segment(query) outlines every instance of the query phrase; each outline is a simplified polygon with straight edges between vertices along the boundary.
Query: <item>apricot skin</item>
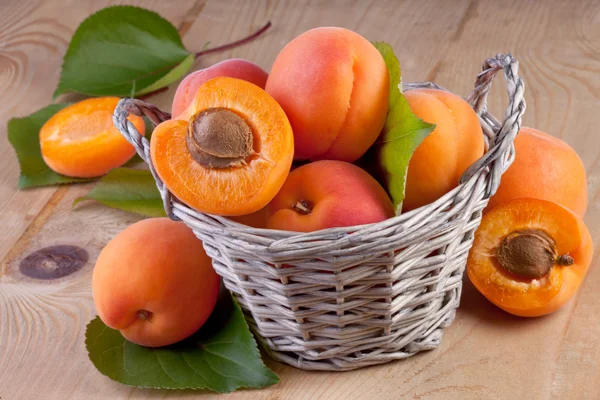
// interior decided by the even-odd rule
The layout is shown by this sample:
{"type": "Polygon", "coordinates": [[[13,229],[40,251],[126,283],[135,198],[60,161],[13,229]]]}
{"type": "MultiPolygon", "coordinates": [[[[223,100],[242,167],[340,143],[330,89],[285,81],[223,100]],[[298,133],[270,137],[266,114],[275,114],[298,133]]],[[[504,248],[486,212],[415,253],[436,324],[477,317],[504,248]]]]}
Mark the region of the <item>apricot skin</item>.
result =
{"type": "Polygon", "coordinates": [[[413,112],[424,121],[437,125],[434,131],[420,144],[410,160],[407,176],[406,193],[403,203],[403,211],[408,211],[433,202],[457,186],[461,176],[468,167],[483,155],[484,149],[484,139],[481,126],[476,114],[467,102],[458,96],[446,91],[431,89],[416,89],[404,92],[413,112]]]}
{"type": "Polygon", "coordinates": [[[267,228],[274,229],[304,232],[309,232],[327,228],[359,225],[378,222],[394,216],[394,209],[390,199],[378,182],[362,169],[352,164],[340,161],[324,160],[307,164],[292,171],[289,175],[281,190],[268,206],[268,213],[267,228]],[[303,201],[312,206],[312,212],[307,215],[302,215],[291,207],[301,201],[303,201]]]}
{"type": "Polygon", "coordinates": [[[143,220],[128,227],[109,242],[99,255],[94,269],[92,281],[94,301],[99,315],[103,322],[111,328],[120,330],[125,338],[134,343],[151,347],[165,346],[182,340],[194,333],[204,324],[215,306],[220,286],[219,277],[213,269],[211,260],[204,251],[201,242],[183,222],[175,222],[166,218],[154,218],[143,220]],[[139,310],[150,311],[150,319],[143,320],[138,317],[139,310]]]}
{"type": "Polygon", "coordinates": [[[192,102],[199,87],[205,82],[216,77],[223,76],[245,80],[258,86],[264,90],[268,76],[264,70],[257,65],[247,60],[237,58],[222,61],[207,68],[193,72],[184,78],[179,85],[174,96],[172,107],[172,117],[175,118],[185,110],[192,102]]]}
{"type": "Polygon", "coordinates": [[[276,99],[287,114],[294,132],[296,159],[331,159],[352,162],[361,157],[375,141],[383,127],[388,109],[389,77],[386,65],[378,50],[368,41],[357,33],[342,28],[327,27],[313,29],[302,34],[286,45],[275,60],[266,85],[266,91],[276,99]]]}
{"type": "Polygon", "coordinates": [[[583,163],[575,151],[566,142],[548,134],[531,128],[523,127],[515,138],[515,146],[516,154],[514,162],[502,176],[500,186],[495,195],[490,198],[487,210],[516,198],[528,197],[542,199],[555,202],[570,209],[581,217],[585,214],[588,200],[586,174],[583,163]]]}

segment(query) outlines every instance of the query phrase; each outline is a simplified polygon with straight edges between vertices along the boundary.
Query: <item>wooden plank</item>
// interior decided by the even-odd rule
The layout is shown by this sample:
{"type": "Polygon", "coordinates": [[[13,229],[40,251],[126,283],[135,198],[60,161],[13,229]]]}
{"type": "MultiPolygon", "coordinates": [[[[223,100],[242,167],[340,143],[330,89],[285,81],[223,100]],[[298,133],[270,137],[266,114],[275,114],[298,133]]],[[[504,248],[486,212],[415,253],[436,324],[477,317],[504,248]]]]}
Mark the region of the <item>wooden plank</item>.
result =
{"type": "MultiPolygon", "coordinates": [[[[300,1],[214,1],[193,3],[187,7],[200,14],[195,19],[156,2],[150,5],[175,21],[187,32],[183,41],[190,50],[199,50],[207,40],[215,46],[246,35],[270,19],[274,25],[264,38],[238,49],[204,57],[194,64],[197,69],[232,56],[250,59],[268,70],[279,49],[296,35],[314,26],[337,25],[353,29],[373,40],[385,39],[395,47],[402,63],[405,81],[431,79],[463,96],[467,94],[484,58],[509,50],[521,61],[521,75],[526,79],[528,108],[525,123],[563,138],[579,152],[589,173],[590,205],[586,219],[598,249],[600,233],[600,149],[595,143],[596,110],[600,93],[600,32],[596,26],[600,13],[598,1],[563,2],[556,0],[543,3],[463,1],[448,3],[438,0],[429,2],[357,1],[316,2],[300,1]]],[[[440,348],[404,361],[343,373],[305,372],[268,360],[268,364],[281,376],[281,383],[269,389],[234,393],[227,398],[260,399],[369,399],[475,399],[518,398],[541,399],[600,399],[600,328],[595,317],[600,314],[600,271],[597,250],[589,276],[575,300],[559,312],[544,318],[527,320],[509,316],[491,305],[466,281],[456,322],[447,330],[440,348]]],[[[0,279],[0,398],[38,398],[61,399],[78,398],[217,397],[204,392],[153,391],[126,387],[113,382],[96,371],[87,357],[83,342],[85,323],[95,315],[89,287],[93,261],[104,244],[117,232],[138,218],[128,214],[88,203],[71,212],[72,200],[87,190],[84,185],[51,192],[26,218],[20,203],[31,197],[30,192],[1,192],[23,197],[5,204],[0,220],[7,211],[26,221],[21,225],[30,229],[23,235],[0,236],[0,247],[9,252],[2,267],[7,271],[0,279]],[[42,282],[26,278],[18,272],[18,261],[35,249],[57,243],[79,244],[90,252],[90,263],[74,274],[56,281],[42,282]]],[[[31,12],[18,11],[25,6],[10,5],[11,12],[57,21],[64,13],[53,0],[31,12]]],[[[500,77],[490,97],[492,111],[501,117],[505,98],[500,77]]],[[[36,89],[26,88],[21,96],[24,115],[37,105],[36,89]]],[[[0,172],[0,182],[15,183],[14,158],[0,172]]],[[[100,6],[97,2],[77,2],[80,19],[100,6]]],[[[175,87],[153,101],[167,110],[175,87]]],[[[47,66],[38,61],[27,64],[41,75],[47,66]]],[[[61,26],[66,41],[77,24],[61,26]]]]}
{"type": "MultiPolygon", "coordinates": [[[[62,59],[73,32],[82,20],[92,13],[109,4],[120,3],[106,1],[82,2],[40,1],[2,0],[0,6],[0,90],[3,94],[0,99],[0,179],[0,229],[0,260],[5,258],[9,250],[55,193],[56,187],[41,188],[19,191],[16,184],[19,174],[19,169],[14,152],[7,139],[7,123],[10,118],[26,116],[52,102],[52,95],[58,81],[62,59]]],[[[161,0],[148,1],[126,2],[130,4],[143,6],[156,11],[179,26],[186,29],[205,4],[205,0],[188,0],[178,3],[177,7],[170,6],[161,0]]]]}

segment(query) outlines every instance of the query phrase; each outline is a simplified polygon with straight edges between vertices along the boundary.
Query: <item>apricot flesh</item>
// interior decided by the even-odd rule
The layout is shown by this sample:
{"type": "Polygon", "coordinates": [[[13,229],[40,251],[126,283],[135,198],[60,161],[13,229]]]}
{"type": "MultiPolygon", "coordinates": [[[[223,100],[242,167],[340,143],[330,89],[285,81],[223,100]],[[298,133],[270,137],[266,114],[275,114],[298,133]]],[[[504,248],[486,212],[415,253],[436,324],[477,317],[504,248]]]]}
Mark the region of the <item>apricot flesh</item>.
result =
{"type": "Polygon", "coordinates": [[[352,162],[361,157],[377,138],[383,127],[388,109],[389,77],[386,65],[380,53],[368,40],[356,33],[346,29],[333,27],[326,27],[309,30],[288,43],[278,55],[272,67],[265,90],[272,95],[286,112],[294,132],[296,159],[332,159],[352,162]]]}
{"type": "Polygon", "coordinates": [[[223,76],[245,80],[258,86],[264,90],[268,76],[264,70],[257,65],[249,61],[242,59],[236,58],[222,61],[211,66],[191,73],[183,79],[177,88],[172,105],[172,117],[174,118],[180,115],[193,101],[196,93],[201,85],[205,82],[216,77],[223,76]]]}
{"type": "MultiPolygon", "coordinates": [[[[51,117],[41,128],[39,137],[42,156],[46,164],[54,171],[60,174],[73,177],[88,178],[102,176],[110,170],[121,166],[133,157],[136,151],[113,125],[112,115],[120,99],[116,97],[100,97],[87,99],[71,105],[61,110],[51,117]]],[[[127,118],[143,136],[145,130],[145,122],[140,116],[131,115],[127,118]]]]}
{"type": "Polygon", "coordinates": [[[306,232],[335,227],[354,226],[382,221],[394,215],[394,208],[385,191],[374,178],[357,166],[346,162],[330,160],[324,160],[307,164],[292,171],[280,191],[268,206],[267,228],[272,229],[306,232]]]}
{"type": "Polygon", "coordinates": [[[579,288],[590,266],[593,250],[591,235],[580,217],[568,209],[558,204],[541,199],[519,198],[497,206],[484,216],[478,229],[475,234],[473,245],[468,256],[467,269],[469,278],[478,291],[495,305],[512,314],[527,317],[541,316],[555,311],[567,303],[579,288]],[[518,236],[532,234],[542,237],[535,248],[530,245],[512,252],[511,257],[502,256],[502,247],[506,241],[518,236]],[[518,263],[534,263],[540,274],[522,274],[524,267],[518,263]],[[553,262],[547,265],[546,253],[542,247],[549,247],[553,262]],[[513,263],[512,268],[506,268],[506,262],[513,263]],[[538,254],[537,260],[529,255],[538,254]]]}
{"type": "Polygon", "coordinates": [[[183,222],[175,222],[166,218],[153,218],[140,221],[128,227],[112,239],[99,255],[93,272],[92,283],[94,300],[99,316],[106,325],[121,332],[127,340],[140,345],[152,347],[164,346],[183,340],[198,330],[209,317],[216,303],[221,281],[213,268],[211,260],[203,250],[202,243],[183,222]]]}
{"type": "Polygon", "coordinates": [[[432,203],[457,186],[461,176],[468,167],[482,156],[484,151],[484,139],[482,129],[476,114],[467,102],[458,96],[447,91],[432,89],[417,89],[403,92],[413,112],[426,122],[437,124],[435,130],[429,134],[417,148],[409,163],[406,181],[405,197],[403,201],[402,210],[407,211],[432,203]]]}
{"type": "Polygon", "coordinates": [[[558,203],[572,210],[580,216],[585,214],[588,200],[586,172],[582,161],[574,149],[560,139],[535,129],[522,127],[514,141],[516,154],[514,162],[503,175],[498,190],[495,195],[490,198],[487,210],[516,198],[524,197],[544,199],[558,203]]]}

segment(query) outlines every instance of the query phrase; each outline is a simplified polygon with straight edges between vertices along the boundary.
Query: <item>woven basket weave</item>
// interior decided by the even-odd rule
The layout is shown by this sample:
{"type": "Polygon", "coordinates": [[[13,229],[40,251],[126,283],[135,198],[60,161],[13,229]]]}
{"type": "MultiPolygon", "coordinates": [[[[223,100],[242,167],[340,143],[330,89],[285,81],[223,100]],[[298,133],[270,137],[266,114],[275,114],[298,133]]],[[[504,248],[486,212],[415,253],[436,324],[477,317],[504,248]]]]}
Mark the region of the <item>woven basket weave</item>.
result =
{"type": "MultiPolygon", "coordinates": [[[[420,351],[432,349],[440,345],[443,329],[452,323],[459,303],[466,257],[489,197],[496,191],[502,174],[510,165],[514,157],[513,140],[518,131],[525,106],[523,98],[524,84],[518,76],[518,64],[509,53],[486,60],[476,80],[474,90],[467,99],[479,116],[485,137],[487,152],[465,172],[458,187],[431,204],[379,223],[354,227],[335,228],[309,233],[301,233],[250,228],[225,218],[196,212],[170,194],[154,170],[150,156],[149,143],[126,118],[130,113],[146,116],[156,125],[171,116],[140,100],[122,99],[114,112],[114,124],[148,164],[161,194],[167,214],[172,218],[183,220],[203,242],[216,270],[223,278],[225,286],[233,293],[246,313],[248,323],[273,358],[303,369],[322,370],[348,370],[408,357],[420,351]],[[502,124],[487,112],[486,99],[495,74],[504,70],[508,91],[509,102],[502,124]]],[[[405,84],[404,90],[422,87],[438,87],[430,83],[405,84]]]]}

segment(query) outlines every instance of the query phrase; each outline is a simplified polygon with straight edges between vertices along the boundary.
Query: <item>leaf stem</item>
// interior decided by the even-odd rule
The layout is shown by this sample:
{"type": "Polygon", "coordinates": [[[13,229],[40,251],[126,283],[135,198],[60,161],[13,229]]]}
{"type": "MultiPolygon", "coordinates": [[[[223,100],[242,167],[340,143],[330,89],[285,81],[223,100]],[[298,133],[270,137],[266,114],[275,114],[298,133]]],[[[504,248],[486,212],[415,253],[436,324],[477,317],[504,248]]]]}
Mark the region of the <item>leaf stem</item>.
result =
{"type": "Polygon", "coordinates": [[[138,97],[138,99],[143,100],[145,100],[150,97],[157,94],[167,91],[169,88],[170,87],[167,86],[163,87],[147,93],[138,97]]]}
{"type": "Polygon", "coordinates": [[[204,50],[195,53],[195,59],[207,54],[223,51],[240,46],[244,44],[248,43],[257,38],[269,29],[272,24],[269,20],[265,25],[255,32],[248,36],[233,42],[227,44],[204,50]]]}
{"type": "MultiPolygon", "coordinates": [[[[223,51],[237,47],[252,41],[260,36],[270,28],[272,24],[270,20],[258,30],[250,35],[236,41],[219,46],[199,51],[194,54],[195,59],[196,59],[207,54],[223,51]]],[[[168,90],[168,87],[165,87],[149,92],[139,97],[139,99],[144,100],[150,97],[168,90]]]]}

